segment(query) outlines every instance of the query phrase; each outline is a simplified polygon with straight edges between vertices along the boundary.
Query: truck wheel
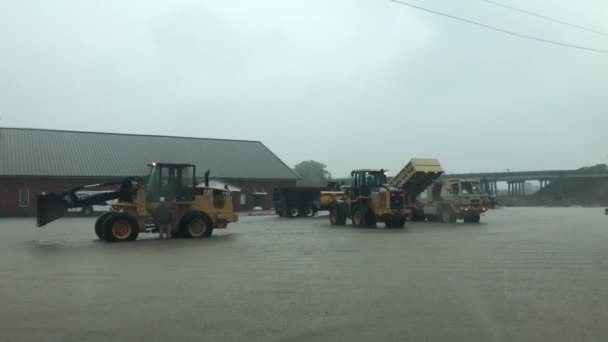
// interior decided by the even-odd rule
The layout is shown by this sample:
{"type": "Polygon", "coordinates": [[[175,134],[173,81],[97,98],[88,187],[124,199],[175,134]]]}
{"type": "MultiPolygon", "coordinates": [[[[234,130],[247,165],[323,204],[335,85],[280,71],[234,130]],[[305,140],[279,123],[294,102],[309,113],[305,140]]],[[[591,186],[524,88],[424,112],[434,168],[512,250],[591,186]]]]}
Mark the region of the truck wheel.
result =
{"type": "Polygon", "coordinates": [[[291,207],[288,211],[287,213],[289,217],[293,218],[299,216],[300,212],[298,208],[295,207],[291,207]]]}
{"type": "Polygon", "coordinates": [[[343,226],[346,222],[346,215],[341,211],[339,205],[335,205],[331,207],[330,212],[329,219],[330,217],[330,223],[333,225],[343,226]]]}
{"type": "Polygon", "coordinates": [[[481,222],[480,221],[480,215],[476,215],[472,217],[471,216],[470,222],[477,223],[481,222]]]}
{"type": "Polygon", "coordinates": [[[130,215],[125,213],[111,213],[103,222],[102,239],[111,242],[131,241],[136,239],[139,233],[139,226],[136,219],[130,215]]]}
{"type": "Polygon", "coordinates": [[[95,224],[95,232],[97,236],[100,239],[104,239],[102,238],[103,228],[103,224],[105,220],[108,216],[112,214],[112,212],[106,212],[97,218],[95,224]]]}
{"type": "Polygon", "coordinates": [[[314,216],[315,213],[313,209],[314,208],[308,207],[306,209],[305,207],[304,214],[306,217],[310,217],[314,216]]]}
{"type": "Polygon", "coordinates": [[[451,210],[452,209],[446,208],[444,210],[443,208],[440,215],[441,219],[441,222],[444,223],[456,223],[456,217],[451,210]]]}
{"type": "Polygon", "coordinates": [[[89,217],[93,215],[94,211],[92,207],[88,206],[86,207],[84,207],[81,212],[82,212],[82,215],[85,216],[89,217]]]}
{"type": "Polygon", "coordinates": [[[181,236],[187,238],[198,238],[207,237],[211,236],[213,229],[209,219],[206,216],[199,214],[190,215],[190,216],[183,220],[180,229],[181,236]]]}

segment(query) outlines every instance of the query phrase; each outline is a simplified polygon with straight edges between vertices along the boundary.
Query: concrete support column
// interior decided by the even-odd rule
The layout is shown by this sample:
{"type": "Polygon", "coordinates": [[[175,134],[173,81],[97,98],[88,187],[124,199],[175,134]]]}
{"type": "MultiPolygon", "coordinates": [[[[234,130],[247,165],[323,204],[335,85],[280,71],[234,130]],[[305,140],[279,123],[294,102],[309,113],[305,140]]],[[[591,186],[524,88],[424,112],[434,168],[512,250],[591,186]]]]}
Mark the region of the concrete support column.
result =
{"type": "Polygon", "coordinates": [[[521,184],[522,196],[526,196],[525,187],[525,181],[522,181],[521,184]]]}
{"type": "Polygon", "coordinates": [[[509,182],[507,182],[507,196],[510,197],[511,195],[511,183],[509,182]]]}

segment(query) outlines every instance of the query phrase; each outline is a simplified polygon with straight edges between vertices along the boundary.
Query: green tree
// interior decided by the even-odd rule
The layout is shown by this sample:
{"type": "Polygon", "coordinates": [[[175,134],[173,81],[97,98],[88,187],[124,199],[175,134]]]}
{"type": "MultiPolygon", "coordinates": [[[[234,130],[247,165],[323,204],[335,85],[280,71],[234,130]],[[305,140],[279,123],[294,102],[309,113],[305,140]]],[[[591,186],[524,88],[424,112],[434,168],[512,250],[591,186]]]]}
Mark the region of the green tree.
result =
{"type": "Polygon", "coordinates": [[[326,165],[322,163],[312,160],[307,161],[303,161],[296,165],[295,166],[294,171],[299,174],[302,178],[301,184],[320,186],[324,186],[331,178],[330,172],[326,170],[326,165]]]}

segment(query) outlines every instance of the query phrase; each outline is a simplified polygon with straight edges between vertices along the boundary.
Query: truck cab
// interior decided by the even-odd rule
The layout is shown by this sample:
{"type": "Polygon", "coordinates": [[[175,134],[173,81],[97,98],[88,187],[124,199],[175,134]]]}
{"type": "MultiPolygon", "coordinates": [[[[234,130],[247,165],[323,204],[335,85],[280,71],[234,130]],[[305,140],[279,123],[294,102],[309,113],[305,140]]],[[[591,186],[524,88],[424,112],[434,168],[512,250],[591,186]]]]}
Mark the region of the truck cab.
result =
{"type": "Polygon", "coordinates": [[[427,190],[426,199],[419,201],[423,204],[421,209],[425,218],[434,221],[440,221],[446,223],[455,223],[459,218],[467,222],[479,222],[481,215],[487,210],[488,196],[483,190],[479,180],[469,179],[451,179],[449,180],[442,180],[434,182],[431,187],[427,190]]]}

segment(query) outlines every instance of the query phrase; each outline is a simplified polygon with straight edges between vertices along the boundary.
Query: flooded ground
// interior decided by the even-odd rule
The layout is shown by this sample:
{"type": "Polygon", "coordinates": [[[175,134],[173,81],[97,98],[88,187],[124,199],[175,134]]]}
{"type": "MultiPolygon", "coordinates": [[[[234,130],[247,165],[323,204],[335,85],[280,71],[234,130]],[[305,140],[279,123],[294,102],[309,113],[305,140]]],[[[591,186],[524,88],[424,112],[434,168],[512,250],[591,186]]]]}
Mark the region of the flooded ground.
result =
{"type": "Polygon", "coordinates": [[[314,341],[407,341],[607,341],[608,335],[608,217],[601,208],[506,208],[492,211],[478,224],[408,223],[406,229],[361,229],[329,226],[327,216],[310,219],[281,219],[273,216],[245,217],[227,230],[216,231],[211,239],[159,241],[145,235],[134,243],[108,244],[94,239],[93,220],[74,218],[59,220],[39,230],[31,219],[0,219],[0,340],[5,341],[169,341],[314,341]]]}

